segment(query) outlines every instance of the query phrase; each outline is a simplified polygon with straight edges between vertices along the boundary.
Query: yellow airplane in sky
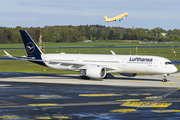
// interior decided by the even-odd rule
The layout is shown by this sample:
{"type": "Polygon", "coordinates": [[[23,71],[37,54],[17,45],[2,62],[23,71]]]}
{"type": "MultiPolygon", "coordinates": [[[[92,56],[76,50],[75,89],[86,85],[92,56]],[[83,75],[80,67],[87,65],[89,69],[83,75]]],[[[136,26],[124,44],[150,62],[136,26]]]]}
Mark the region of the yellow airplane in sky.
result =
{"type": "Polygon", "coordinates": [[[126,17],[130,14],[126,13],[123,13],[123,14],[116,16],[112,18],[108,18],[107,16],[104,16],[105,20],[105,22],[112,22],[117,20],[121,21],[122,20],[126,18],[124,17],[126,17]]]}

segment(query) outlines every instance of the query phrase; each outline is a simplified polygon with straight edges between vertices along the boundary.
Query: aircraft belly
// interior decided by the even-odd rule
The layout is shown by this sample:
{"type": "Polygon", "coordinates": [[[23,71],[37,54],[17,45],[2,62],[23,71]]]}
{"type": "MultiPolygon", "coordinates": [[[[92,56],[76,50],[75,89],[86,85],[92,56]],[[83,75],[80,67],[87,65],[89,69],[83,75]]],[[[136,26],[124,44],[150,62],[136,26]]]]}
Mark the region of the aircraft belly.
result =
{"type": "Polygon", "coordinates": [[[174,73],[171,71],[171,67],[173,66],[163,66],[159,65],[158,67],[153,66],[149,67],[148,65],[147,72],[147,73],[154,74],[167,74],[174,73]]]}
{"type": "Polygon", "coordinates": [[[122,69],[124,73],[146,73],[151,71],[152,70],[148,68],[150,67],[145,64],[127,64],[126,66],[122,66],[122,69]]]}
{"type": "Polygon", "coordinates": [[[136,68],[136,71],[139,73],[147,73],[148,72],[148,68],[147,64],[138,64],[136,68]]]}
{"type": "Polygon", "coordinates": [[[79,71],[79,67],[78,67],[71,65],[61,65],[60,63],[56,64],[52,64],[51,62],[51,64],[46,62],[46,65],[51,68],[53,69],[62,70],[68,70],[75,71],[79,71]]]}

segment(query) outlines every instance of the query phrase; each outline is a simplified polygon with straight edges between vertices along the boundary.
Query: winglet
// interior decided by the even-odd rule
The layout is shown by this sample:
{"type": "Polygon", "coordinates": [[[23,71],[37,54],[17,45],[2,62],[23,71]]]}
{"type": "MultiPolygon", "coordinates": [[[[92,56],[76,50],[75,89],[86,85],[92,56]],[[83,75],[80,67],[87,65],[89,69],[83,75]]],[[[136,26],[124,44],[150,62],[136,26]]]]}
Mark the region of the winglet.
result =
{"type": "Polygon", "coordinates": [[[112,55],[116,55],[112,50],[111,51],[112,55]]]}

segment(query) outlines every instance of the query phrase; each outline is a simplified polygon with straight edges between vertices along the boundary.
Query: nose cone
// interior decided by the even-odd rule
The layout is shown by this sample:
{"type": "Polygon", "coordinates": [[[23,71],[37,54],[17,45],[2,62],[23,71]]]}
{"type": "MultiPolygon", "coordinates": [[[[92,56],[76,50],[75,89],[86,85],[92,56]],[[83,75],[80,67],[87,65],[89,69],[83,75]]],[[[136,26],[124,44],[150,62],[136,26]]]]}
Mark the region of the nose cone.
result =
{"type": "Polygon", "coordinates": [[[177,66],[173,66],[171,69],[171,70],[173,73],[178,71],[179,70],[175,67],[177,66]]]}

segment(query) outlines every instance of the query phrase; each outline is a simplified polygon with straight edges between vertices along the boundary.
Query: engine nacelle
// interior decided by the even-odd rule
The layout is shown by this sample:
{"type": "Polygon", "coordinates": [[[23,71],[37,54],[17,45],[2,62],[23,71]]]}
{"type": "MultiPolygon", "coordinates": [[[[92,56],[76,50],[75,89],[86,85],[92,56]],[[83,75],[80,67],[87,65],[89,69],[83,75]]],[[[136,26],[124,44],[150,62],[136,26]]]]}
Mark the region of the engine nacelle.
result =
{"type": "Polygon", "coordinates": [[[99,78],[97,79],[101,78],[104,78],[106,75],[106,69],[104,68],[98,67],[94,67],[92,68],[88,68],[86,71],[86,76],[94,78],[99,78]]]}
{"type": "Polygon", "coordinates": [[[135,77],[137,74],[138,73],[119,73],[123,76],[135,77]]]}

